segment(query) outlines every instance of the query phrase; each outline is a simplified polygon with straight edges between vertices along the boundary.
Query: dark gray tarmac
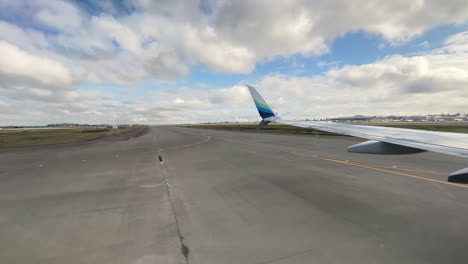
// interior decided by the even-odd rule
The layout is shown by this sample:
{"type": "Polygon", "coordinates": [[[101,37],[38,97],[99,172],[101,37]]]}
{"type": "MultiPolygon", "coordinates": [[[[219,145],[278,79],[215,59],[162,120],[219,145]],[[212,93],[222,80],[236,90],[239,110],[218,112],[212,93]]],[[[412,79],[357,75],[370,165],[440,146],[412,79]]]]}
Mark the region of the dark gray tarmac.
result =
{"type": "Polygon", "coordinates": [[[162,126],[152,128],[146,133],[135,133],[91,142],[52,146],[0,149],[0,263],[127,263],[136,264],[159,263],[253,263],[468,263],[468,252],[465,248],[468,243],[468,184],[448,184],[446,174],[467,166],[468,160],[434,153],[399,156],[364,155],[346,152],[346,147],[362,140],[351,137],[288,135],[207,130],[162,126]]]}

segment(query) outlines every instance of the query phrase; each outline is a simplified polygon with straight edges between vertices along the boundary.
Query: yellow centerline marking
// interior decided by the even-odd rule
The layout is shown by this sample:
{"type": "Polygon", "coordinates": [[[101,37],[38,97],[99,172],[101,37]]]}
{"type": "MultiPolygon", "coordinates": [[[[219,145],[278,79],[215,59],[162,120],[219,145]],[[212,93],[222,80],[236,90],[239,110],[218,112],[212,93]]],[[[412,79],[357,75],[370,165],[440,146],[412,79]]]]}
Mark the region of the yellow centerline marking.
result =
{"type": "Polygon", "coordinates": [[[387,169],[398,170],[414,172],[422,173],[427,174],[439,175],[443,176],[447,176],[447,174],[438,172],[429,171],[423,170],[411,169],[396,167],[392,167],[377,165],[372,165],[363,163],[355,162],[348,162],[353,164],[370,166],[378,168],[387,169]]]}
{"type": "MultiPolygon", "coordinates": [[[[223,138],[217,137],[217,139],[244,144],[247,145],[265,149],[273,150],[285,153],[302,156],[333,162],[358,167],[365,168],[377,171],[389,173],[423,180],[445,184],[459,187],[468,188],[468,185],[461,184],[444,181],[425,177],[415,175],[402,172],[388,170],[381,166],[361,163],[340,160],[314,155],[291,151],[286,150],[277,148],[264,146],[245,142],[223,138]]],[[[424,172],[422,171],[405,169],[399,168],[405,170],[417,172],[424,172]]],[[[432,174],[440,174],[438,173],[432,172],[432,174]]],[[[394,169],[399,169],[397,168],[391,168],[394,169]]]]}
{"type": "Polygon", "coordinates": [[[189,147],[200,144],[204,143],[212,139],[214,137],[210,136],[207,136],[207,138],[201,141],[189,144],[184,145],[171,148],[161,149],[160,150],[160,151],[167,150],[171,150],[183,148],[189,147]]]}

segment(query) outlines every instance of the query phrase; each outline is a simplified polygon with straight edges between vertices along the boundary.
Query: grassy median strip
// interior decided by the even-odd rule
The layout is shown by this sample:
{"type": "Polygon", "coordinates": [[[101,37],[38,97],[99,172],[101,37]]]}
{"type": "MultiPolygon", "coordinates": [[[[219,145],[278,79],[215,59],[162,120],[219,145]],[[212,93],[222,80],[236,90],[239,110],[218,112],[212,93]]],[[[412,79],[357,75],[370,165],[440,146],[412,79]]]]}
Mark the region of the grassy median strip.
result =
{"type": "Polygon", "coordinates": [[[33,129],[4,129],[0,130],[0,147],[13,147],[26,146],[43,145],[65,143],[80,142],[87,141],[131,131],[142,127],[134,126],[129,126],[125,127],[121,127],[117,129],[97,128],[55,128],[47,129],[49,128],[33,129]]]}
{"type": "MultiPolygon", "coordinates": [[[[337,134],[307,128],[303,128],[287,125],[275,123],[271,123],[262,129],[261,132],[270,133],[279,133],[298,134],[321,135],[335,135],[337,134]]],[[[257,124],[251,123],[238,123],[234,124],[204,124],[184,125],[180,125],[184,127],[207,129],[223,130],[238,131],[256,131],[257,124]]]]}
{"type": "MultiPolygon", "coordinates": [[[[468,122],[397,122],[391,123],[385,122],[368,122],[366,123],[352,123],[356,125],[369,125],[415,129],[445,132],[468,133],[468,122]]],[[[274,123],[268,125],[261,130],[261,132],[268,133],[279,133],[298,134],[321,135],[336,135],[336,134],[308,128],[301,128],[288,125],[274,123]]],[[[257,123],[233,123],[226,124],[204,124],[180,125],[184,127],[221,130],[240,131],[256,131],[257,123]]]]}

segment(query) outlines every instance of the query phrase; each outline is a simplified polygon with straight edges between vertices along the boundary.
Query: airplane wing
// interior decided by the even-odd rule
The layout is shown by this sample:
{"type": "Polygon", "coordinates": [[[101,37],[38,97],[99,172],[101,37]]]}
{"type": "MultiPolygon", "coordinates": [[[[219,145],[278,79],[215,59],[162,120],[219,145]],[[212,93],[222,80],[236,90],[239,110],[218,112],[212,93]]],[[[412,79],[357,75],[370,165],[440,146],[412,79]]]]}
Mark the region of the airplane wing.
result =
{"type": "MultiPolygon", "coordinates": [[[[318,121],[301,121],[287,120],[277,116],[254,87],[247,85],[256,106],[262,119],[257,128],[260,129],[271,122],[281,123],[299,127],[308,128],[367,139],[368,141],[347,147],[349,152],[376,154],[410,154],[430,151],[467,158],[468,158],[468,134],[428,131],[409,129],[385,127],[343,124],[339,123],[318,121]]],[[[468,174],[468,167],[450,174],[450,176],[457,176],[463,174],[468,174]]]]}

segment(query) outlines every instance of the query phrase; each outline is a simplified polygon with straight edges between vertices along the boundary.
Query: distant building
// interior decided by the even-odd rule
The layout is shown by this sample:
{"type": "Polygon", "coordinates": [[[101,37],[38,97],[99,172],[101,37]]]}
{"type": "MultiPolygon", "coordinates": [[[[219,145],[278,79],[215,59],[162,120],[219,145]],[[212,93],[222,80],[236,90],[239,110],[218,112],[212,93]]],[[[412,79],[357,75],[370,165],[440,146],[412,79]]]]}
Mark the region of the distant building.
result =
{"type": "Polygon", "coordinates": [[[423,121],[427,118],[424,116],[405,116],[401,118],[400,121],[407,122],[416,122],[423,121]]]}
{"type": "Polygon", "coordinates": [[[348,117],[342,117],[328,119],[335,122],[368,122],[375,118],[374,116],[354,115],[356,116],[348,117]]]}
{"type": "Polygon", "coordinates": [[[436,118],[435,116],[435,121],[440,122],[454,121],[455,118],[451,116],[437,116],[436,118]]]}

